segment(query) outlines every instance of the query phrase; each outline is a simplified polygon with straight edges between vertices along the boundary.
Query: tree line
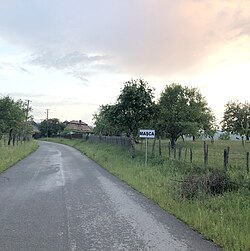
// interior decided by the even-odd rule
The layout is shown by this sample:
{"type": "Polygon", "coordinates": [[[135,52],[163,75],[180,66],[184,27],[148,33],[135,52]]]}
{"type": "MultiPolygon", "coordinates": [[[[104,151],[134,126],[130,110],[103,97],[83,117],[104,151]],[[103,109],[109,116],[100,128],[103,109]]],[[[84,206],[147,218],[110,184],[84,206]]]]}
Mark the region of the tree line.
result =
{"type": "MultiPolygon", "coordinates": [[[[166,85],[158,100],[155,99],[154,90],[144,79],[133,79],[124,83],[120,93],[114,104],[101,105],[98,111],[93,115],[94,125],[93,132],[98,135],[111,136],[126,136],[131,138],[132,144],[138,141],[138,129],[155,129],[157,137],[170,139],[171,147],[174,148],[176,141],[181,137],[190,136],[194,139],[202,133],[212,138],[218,127],[215,121],[215,117],[211,109],[208,105],[204,97],[197,88],[189,87],[174,83],[170,85],[166,85]]],[[[20,100],[14,101],[10,96],[0,98],[0,140],[3,135],[8,135],[8,145],[19,136],[24,138],[31,132],[31,128],[27,123],[31,109],[27,102],[20,100]]],[[[229,101],[225,106],[224,116],[220,124],[223,131],[237,134],[249,140],[250,128],[250,104],[247,102],[243,103],[239,102],[229,101]]],[[[56,118],[43,120],[39,125],[41,136],[49,136],[57,135],[65,131],[66,124],[61,122],[56,118]]]]}
{"type": "MultiPolygon", "coordinates": [[[[201,95],[200,91],[196,88],[189,87],[174,83],[167,85],[160,95],[159,100],[155,100],[153,90],[146,81],[140,79],[132,80],[126,82],[121,90],[120,94],[114,104],[102,105],[97,113],[94,114],[94,120],[95,126],[94,131],[96,134],[109,135],[125,135],[131,137],[132,140],[136,141],[139,129],[156,129],[156,136],[170,138],[171,146],[174,147],[178,138],[188,135],[194,139],[202,133],[212,138],[218,127],[215,121],[215,117],[210,107],[209,108],[204,96],[201,95]]],[[[235,133],[249,140],[249,136],[250,130],[249,126],[250,122],[250,104],[247,102],[243,103],[231,101],[226,104],[223,118],[221,122],[221,126],[222,130],[231,133],[235,133]]]]}
{"type": "Polygon", "coordinates": [[[29,113],[31,109],[28,105],[28,103],[21,100],[16,101],[10,97],[9,96],[5,96],[0,98],[0,140],[2,139],[3,135],[7,135],[7,144],[10,145],[12,140],[14,146],[16,140],[22,139],[20,140],[27,140],[27,139],[31,133],[32,128],[31,127],[27,122],[30,117],[29,118],[29,113]]]}

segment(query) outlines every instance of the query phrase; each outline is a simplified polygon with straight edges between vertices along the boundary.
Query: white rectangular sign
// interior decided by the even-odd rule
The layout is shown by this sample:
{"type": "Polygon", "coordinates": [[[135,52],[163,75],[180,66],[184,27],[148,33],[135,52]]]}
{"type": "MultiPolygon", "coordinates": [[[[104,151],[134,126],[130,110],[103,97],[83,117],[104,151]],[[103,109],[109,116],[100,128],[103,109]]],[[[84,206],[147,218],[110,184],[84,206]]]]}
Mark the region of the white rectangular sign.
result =
{"type": "Polygon", "coordinates": [[[147,130],[141,129],[140,130],[139,134],[140,138],[155,138],[155,130],[149,130],[145,129],[147,130]]]}

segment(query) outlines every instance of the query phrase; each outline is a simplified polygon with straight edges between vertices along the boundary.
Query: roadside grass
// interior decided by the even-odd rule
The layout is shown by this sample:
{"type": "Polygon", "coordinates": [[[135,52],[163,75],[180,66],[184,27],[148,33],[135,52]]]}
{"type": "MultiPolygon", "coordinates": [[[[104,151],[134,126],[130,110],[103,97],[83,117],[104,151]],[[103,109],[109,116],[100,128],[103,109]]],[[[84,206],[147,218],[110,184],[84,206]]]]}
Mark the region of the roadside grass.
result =
{"type": "MultiPolygon", "coordinates": [[[[192,228],[200,233],[206,238],[213,241],[225,250],[236,251],[234,250],[245,251],[250,251],[250,191],[249,186],[240,186],[232,191],[227,191],[219,195],[213,195],[202,192],[196,196],[190,199],[185,198],[181,195],[181,191],[180,187],[187,171],[190,170],[190,164],[179,161],[163,159],[155,159],[149,158],[148,165],[145,166],[144,154],[140,153],[133,159],[131,159],[127,150],[116,146],[85,142],[80,140],[52,139],[50,141],[66,144],[76,148],[82,152],[119,178],[127,183],[132,187],[151,199],[161,207],[186,223],[192,228]]],[[[249,178],[245,176],[244,181],[249,185],[249,178]]],[[[232,175],[234,170],[231,170],[232,175]]]]}
{"type": "Polygon", "coordinates": [[[0,173],[4,171],[13,165],[27,156],[38,148],[38,144],[37,141],[32,140],[18,145],[12,146],[13,145],[7,146],[3,146],[2,142],[0,140],[0,173]]]}

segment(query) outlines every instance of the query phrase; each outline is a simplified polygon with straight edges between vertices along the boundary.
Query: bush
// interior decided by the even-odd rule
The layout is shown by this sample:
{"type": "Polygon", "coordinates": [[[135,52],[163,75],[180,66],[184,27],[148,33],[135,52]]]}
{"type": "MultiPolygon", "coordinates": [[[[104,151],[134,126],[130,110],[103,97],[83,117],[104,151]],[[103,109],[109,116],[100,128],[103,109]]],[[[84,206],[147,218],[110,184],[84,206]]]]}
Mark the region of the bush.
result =
{"type": "Polygon", "coordinates": [[[210,174],[208,178],[208,182],[207,186],[209,190],[210,193],[214,195],[218,194],[222,194],[224,191],[231,190],[231,186],[232,187],[228,176],[226,173],[226,172],[219,170],[213,170],[211,174],[210,174]]]}
{"type": "Polygon", "coordinates": [[[226,132],[225,132],[221,134],[220,133],[219,139],[222,140],[230,140],[230,133],[226,132]]]}
{"type": "Polygon", "coordinates": [[[214,169],[211,173],[201,174],[200,172],[199,174],[195,173],[195,174],[192,173],[188,175],[187,176],[182,183],[181,188],[181,195],[184,197],[189,199],[194,197],[202,193],[216,195],[232,189],[232,184],[231,186],[230,180],[228,176],[224,171],[214,169]]]}

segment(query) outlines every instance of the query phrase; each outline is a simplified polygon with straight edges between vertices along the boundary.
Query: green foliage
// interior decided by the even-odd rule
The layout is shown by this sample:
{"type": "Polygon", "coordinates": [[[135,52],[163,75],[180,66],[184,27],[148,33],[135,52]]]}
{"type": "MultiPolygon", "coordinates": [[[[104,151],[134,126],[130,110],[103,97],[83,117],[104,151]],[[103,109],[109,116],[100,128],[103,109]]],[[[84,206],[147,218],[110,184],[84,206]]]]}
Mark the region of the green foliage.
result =
{"type": "Polygon", "coordinates": [[[21,135],[21,133],[24,137],[29,131],[30,133],[30,127],[26,122],[28,115],[27,104],[25,104],[22,100],[14,101],[11,97],[7,96],[0,99],[0,136],[4,133],[8,133],[9,137],[8,141],[8,145],[10,145],[10,142],[12,138],[16,138],[12,135],[21,135]]]}
{"type": "Polygon", "coordinates": [[[223,119],[221,123],[222,123],[222,129],[232,133],[234,133],[238,134],[242,136],[246,136],[247,140],[249,140],[250,132],[250,104],[247,102],[244,103],[231,101],[225,105],[225,109],[223,119]]]}
{"type": "Polygon", "coordinates": [[[45,120],[40,123],[39,125],[39,129],[42,137],[51,137],[57,135],[61,132],[63,131],[66,126],[65,124],[59,121],[60,120],[56,118],[52,118],[52,119],[45,120]]]}
{"type": "Polygon", "coordinates": [[[97,133],[103,133],[109,135],[114,135],[125,134],[130,137],[131,135],[135,138],[138,134],[138,130],[151,120],[155,114],[153,98],[153,90],[149,87],[147,82],[141,79],[137,79],[126,82],[115,104],[111,105],[101,106],[99,113],[94,115],[95,123],[96,126],[95,131],[97,133]]]}
{"type": "Polygon", "coordinates": [[[165,90],[161,94],[161,96],[158,104],[159,108],[159,118],[158,122],[161,129],[171,141],[172,148],[175,144],[175,143],[179,137],[187,134],[192,135],[196,135],[199,131],[212,132],[214,125],[214,117],[204,98],[196,88],[192,88],[184,87],[178,84],[171,84],[173,85],[166,86],[165,90]]]}
{"type": "Polygon", "coordinates": [[[99,112],[94,114],[95,125],[94,132],[95,134],[108,135],[120,135],[122,131],[117,125],[118,123],[116,115],[115,116],[117,107],[114,105],[103,105],[99,108],[99,112]]]}
{"type": "Polygon", "coordinates": [[[223,132],[225,133],[221,133],[219,137],[220,140],[230,140],[230,133],[228,132],[223,132]]]}

